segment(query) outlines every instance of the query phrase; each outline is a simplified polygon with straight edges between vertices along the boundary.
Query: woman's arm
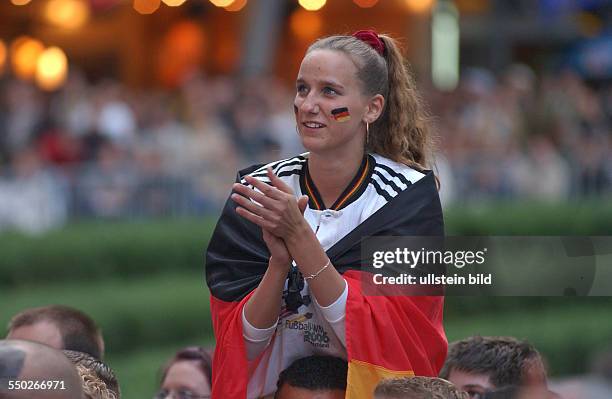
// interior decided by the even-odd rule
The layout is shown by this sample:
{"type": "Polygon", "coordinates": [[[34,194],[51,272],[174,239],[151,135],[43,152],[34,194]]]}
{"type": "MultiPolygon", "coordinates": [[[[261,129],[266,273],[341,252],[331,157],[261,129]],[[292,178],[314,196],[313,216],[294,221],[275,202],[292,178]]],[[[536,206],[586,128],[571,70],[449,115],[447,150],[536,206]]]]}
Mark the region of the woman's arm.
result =
{"type": "Polygon", "coordinates": [[[271,256],[267,270],[261,282],[245,305],[244,311],[244,315],[247,321],[254,327],[258,329],[266,329],[275,325],[280,314],[284,285],[291,262],[277,261],[271,256]]]}
{"type": "Polygon", "coordinates": [[[289,267],[289,261],[279,261],[271,257],[266,271],[260,283],[245,305],[242,316],[243,332],[248,360],[253,360],[257,358],[268,345],[275,331],[281,308],[282,295],[287,274],[289,267]]]}

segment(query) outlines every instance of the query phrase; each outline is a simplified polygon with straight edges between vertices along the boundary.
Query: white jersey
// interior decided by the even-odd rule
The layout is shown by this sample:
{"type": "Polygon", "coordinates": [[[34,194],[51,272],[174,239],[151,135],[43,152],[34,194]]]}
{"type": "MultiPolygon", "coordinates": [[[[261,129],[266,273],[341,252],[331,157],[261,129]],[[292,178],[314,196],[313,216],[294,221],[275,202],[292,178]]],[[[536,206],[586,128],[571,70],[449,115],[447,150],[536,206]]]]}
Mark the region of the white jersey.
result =
{"type": "MultiPolygon", "coordinates": [[[[249,174],[269,184],[266,168],[271,167],[276,175],[291,187],[297,197],[304,195],[309,196],[309,204],[303,215],[326,251],[407,187],[422,178],[425,174],[376,154],[370,154],[365,157],[355,177],[333,205],[325,209],[321,198],[308,173],[307,160],[308,152],[299,156],[265,165],[249,174]]],[[[256,329],[243,317],[243,331],[249,360],[262,356],[248,384],[248,398],[256,398],[274,393],[279,374],[297,359],[315,354],[330,355],[347,359],[344,323],[348,284],[340,297],[328,307],[321,307],[311,294],[306,281],[301,293],[305,303],[295,313],[286,309],[284,301],[278,322],[268,329],[256,329]]],[[[284,295],[288,291],[286,281],[284,295]]]]}

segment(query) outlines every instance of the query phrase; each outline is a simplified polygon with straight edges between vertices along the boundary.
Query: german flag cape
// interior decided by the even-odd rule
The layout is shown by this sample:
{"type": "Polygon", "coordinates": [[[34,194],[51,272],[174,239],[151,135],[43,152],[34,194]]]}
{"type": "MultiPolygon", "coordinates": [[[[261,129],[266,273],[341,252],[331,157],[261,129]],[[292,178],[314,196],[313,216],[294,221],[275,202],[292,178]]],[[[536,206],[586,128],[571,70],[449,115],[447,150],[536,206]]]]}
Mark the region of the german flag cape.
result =
{"type": "MultiPolygon", "coordinates": [[[[370,398],[376,384],[383,378],[418,375],[436,377],[446,357],[447,343],[442,323],[443,311],[443,296],[365,296],[361,288],[363,273],[359,267],[366,262],[361,259],[361,241],[369,236],[443,235],[443,221],[441,207],[433,173],[428,170],[425,176],[400,193],[327,251],[332,263],[348,282],[349,288],[346,311],[346,341],[349,365],[347,399],[370,398]]],[[[257,361],[248,363],[242,332],[242,308],[266,272],[269,255],[259,227],[236,214],[236,205],[230,198],[225,205],[208,247],[206,257],[206,278],[211,294],[211,311],[216,343],[213,365],[212,399],[246,399],[248,378],[257,366],[257,361]]],[[[239,172],[237,180],[256,169],[258,165],[239,172]]]]}

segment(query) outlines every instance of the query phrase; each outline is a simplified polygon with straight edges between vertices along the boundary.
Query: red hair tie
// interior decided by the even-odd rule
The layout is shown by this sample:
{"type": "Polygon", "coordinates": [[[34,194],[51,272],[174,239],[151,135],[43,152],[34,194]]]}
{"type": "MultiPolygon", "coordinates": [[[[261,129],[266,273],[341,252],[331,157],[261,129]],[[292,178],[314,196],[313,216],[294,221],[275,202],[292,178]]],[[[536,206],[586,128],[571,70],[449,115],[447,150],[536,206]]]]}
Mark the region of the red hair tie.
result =
{"type": "Polygon", "coordinates": [[[368,44],[382,56],[384,56],[385,46],[383,41],[379,37],[375,31],[371,30],[362,30],[355,32],[352,36],[368,44]]]}

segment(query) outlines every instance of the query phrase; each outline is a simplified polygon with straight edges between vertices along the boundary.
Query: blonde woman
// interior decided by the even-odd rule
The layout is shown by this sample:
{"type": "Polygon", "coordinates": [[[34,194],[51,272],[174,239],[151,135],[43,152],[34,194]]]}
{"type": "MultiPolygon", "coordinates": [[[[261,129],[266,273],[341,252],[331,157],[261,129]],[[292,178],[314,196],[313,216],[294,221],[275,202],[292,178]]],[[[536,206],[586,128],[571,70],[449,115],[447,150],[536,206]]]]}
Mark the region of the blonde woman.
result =
{"type": "Polygon", "coordinates": [[[394,39],[371,31],[359,31],[352,35],[325,37],[314,42],[307,51],[297,76],[294,106],[298,134],[307,153],[270,164],[254,166],[241,171],[208,247],[206,273],[211,295],[213,322],[217,343],[213,366],[213,398],[254,398],[274,393],[279,373],[296,359],[312,355],[330,355],[346,359],[349,364],[347,398],[369,398],[376,384],[384,377],[418,375],[436,376],[446,354],[447,343],[442,325],[443,297],[367,296],[362,290],[361,241],[365,236],[443,235],[443,222],[436,181],[432,172],[428,170],[431,138],[414,83],[405,67],[403,57],[394,39]]]}

